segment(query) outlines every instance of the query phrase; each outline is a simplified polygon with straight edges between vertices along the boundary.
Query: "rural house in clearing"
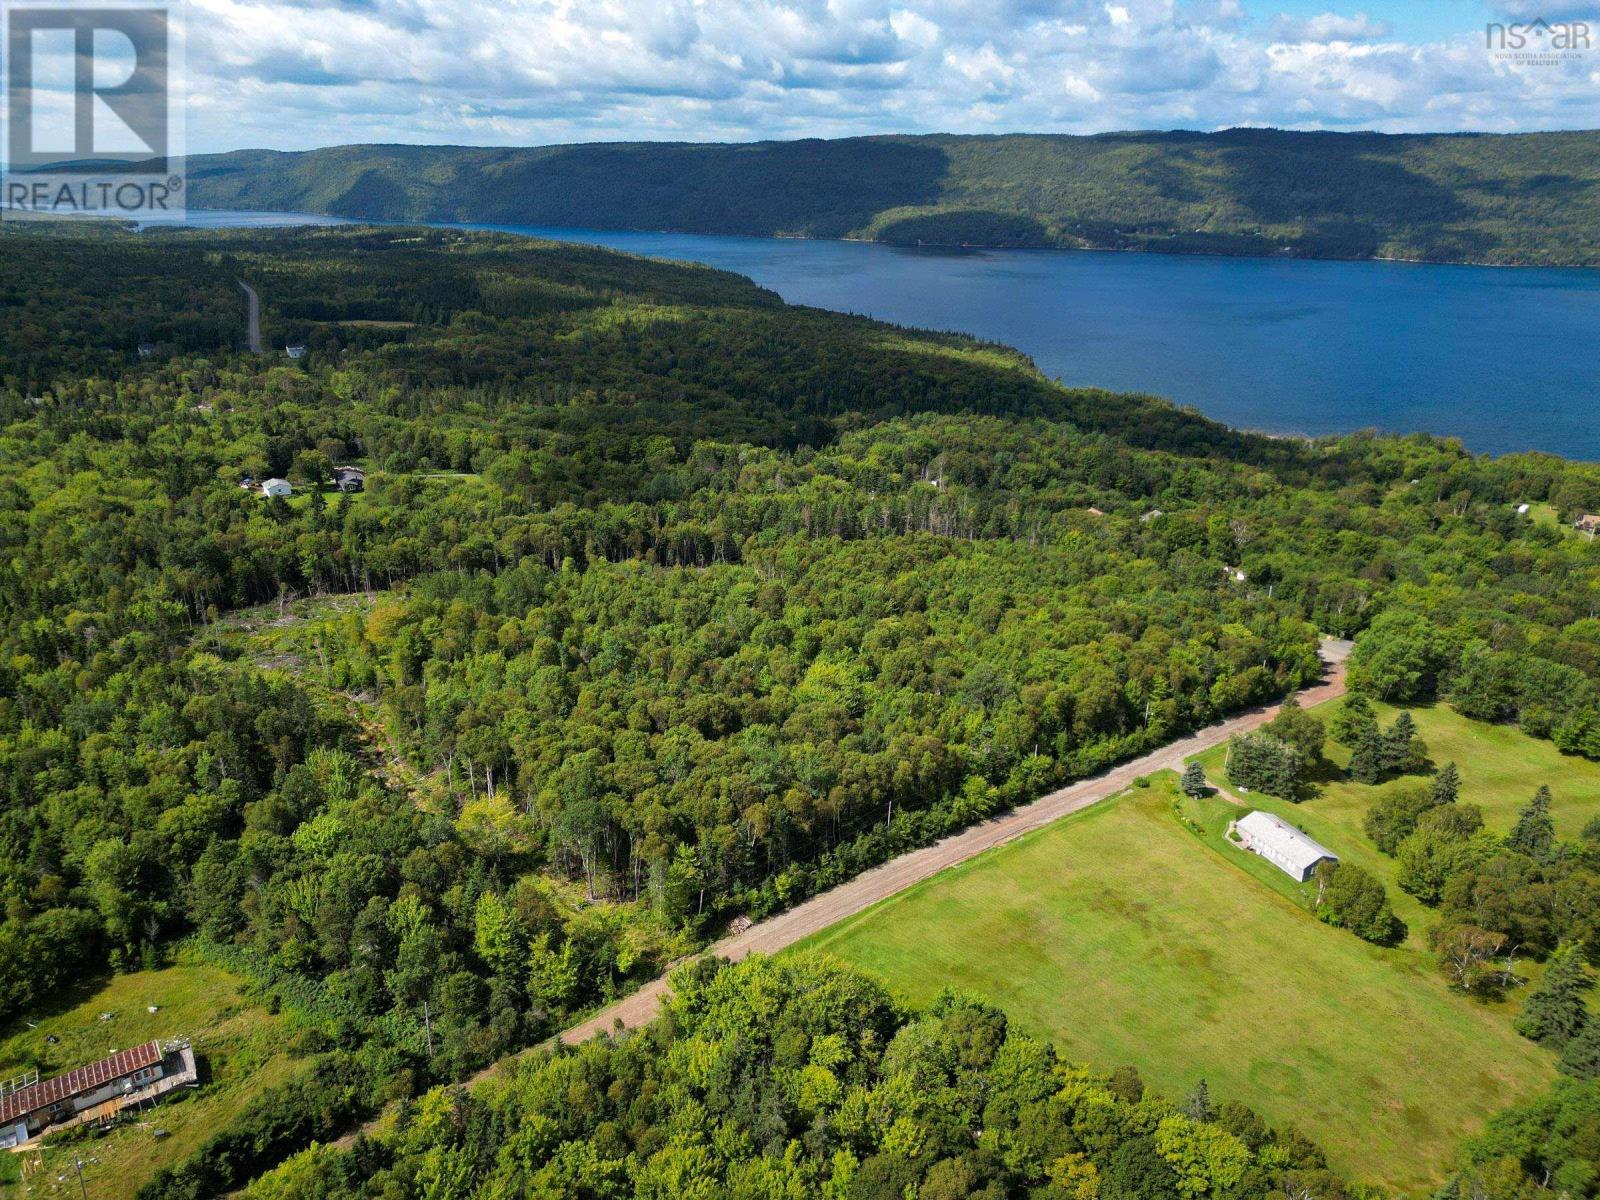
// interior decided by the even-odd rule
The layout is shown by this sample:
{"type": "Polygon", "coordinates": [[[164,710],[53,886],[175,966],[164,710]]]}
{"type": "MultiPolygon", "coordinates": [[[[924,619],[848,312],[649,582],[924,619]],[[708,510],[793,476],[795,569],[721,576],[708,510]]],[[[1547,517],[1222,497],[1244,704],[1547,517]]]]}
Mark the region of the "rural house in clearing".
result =
{"type": "Polygon", "coordinates": [[[1573,527],[1579,532],[1584,534],[1593,539],[1600,530],[1600,515],[1590,514],[1582,514],[1574,523],[1573,527]]]}
{"type": "Polygon", "coordinates": [[[280,478],[273,478],[265,481],[261,484],[261,494],[265,497],[286,497],[292,494],[292,486],[287,480],[280,478]]]}
{"type": "Polygon", "coordinates": [[[164,1044],[153,1040],[43,1082],[35,1074],[0,1085],[0,1149],[14,1149],[51,1129],[112,1119],[126,1106],[153,1100],[181,1086],[197,1084],[198,1076],[194,1053],[188,1042],[180,1040],[164,1044]]]}
{"type": "Polygon", "coordinates": [[[1269,813],[1257,809],[1235,823],[1235,830],[1243,847],[1262,857],[1301,883],[1309,880],[1317,865],[1323,861],[1338,862],[1337,856],[1308,835],[1269,813]]]}

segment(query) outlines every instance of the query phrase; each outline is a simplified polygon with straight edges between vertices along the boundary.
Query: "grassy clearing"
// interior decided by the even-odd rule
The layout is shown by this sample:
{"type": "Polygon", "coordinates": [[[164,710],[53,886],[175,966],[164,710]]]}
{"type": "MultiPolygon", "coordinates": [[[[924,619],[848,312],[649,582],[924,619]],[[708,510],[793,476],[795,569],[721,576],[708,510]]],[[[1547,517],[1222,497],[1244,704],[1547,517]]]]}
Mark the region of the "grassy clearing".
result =
{"type": "Polygon", "coordinates": [[[6,1186],[6,1175],[0,1172],[0,1195],[77,1197],[77,1183],[68,1170],[65,1183],[56,1180],[73,1156],[85,1160],[85,1184],[95,1200],[125,1200],[161,1168],[181,1160],[248,1110],[265,1090],[291,1079],[304,1065],[291,1051],[296,1040],[288,1018],[269,1014],[245,999],[241,980],[217,968],[196,962],[185,962],[177,966],[94,981],[61,998],[58,1008],[35,1018],[37,1029],[20,1023],[0,1031],[0,1071],[5,1077],[36,1067],[45,1078],[154,1038],[188,1037],[200,1062],[202,1087],[195,1092],[181,1092],[146,1113],[138,1123],[126,1122],[109,1133],[59,1145],[45,1144],[41,1169],[33,1173],[23,1188],[6,1186]]]}
{"type": "Polygon", "coordinates": [[[1206,844],[1217,832],[1194,834],[1174,814],[1174,778],[1165,773],[1150,787],[1085,811],[928,881],[806,942],[880,975],[902,997],[921,1004],[949,985],[1002,1006],[1023,1028],[1052,1039],[1066,1058],[1106,1067],[1133,1062],[1164,1094],[1181,1096],[1203,1074],[1217,1096],[1241,1099],[1275,1122],[1296,1124],[1324,1145],[1338,1168],[1362,1180],[1414,1191],[1439,1182],[1446,1157],[1464,1135],[1501,1107],[1537,1092],[1554,1074],[1548,1055],[1512,1032],[1503,1016],[1449,992],[1426,956],[1412,948],[1379,949],[1319,922],[1234,850],[1206,844]]]}
{"type": "MultiPolygon", "coordinates": [[[[1482,806],[1488,829],[1508,832],[1518,813],[1542,783],[1551,786],[1558,837],[1574,838],[1586,822],[1600,814],[1600,763],[1562,754],[1552,743],[1527,736],[1514,726],[1489,724],[1462,717],[1445,704],[1410,709],[1435,765],[1455,761],[1462,775],[1461,800],[1482,806]]],[[[1366,808],[1387,791],[1417,784],[1421,776],[1371,787],[1348,782],[1341,777],[1349,758],[1349,749],[1330,742],[1327,756],[1339,770],[1326,772],[1317,783],[1318,795],[1297,807],[1359,832],[1366,808]]],[[[1211,777],[1221,782],[1225,747],[1218,747],[1199,757],[1211,777]]],[[[1374,706],[1381,724],[1390,724],[1399,709],[1380,704],[1374,706]]],[[[1330,722],[1338,701],[1313,710],[1330,722]]]]}
{"type": "MultiPolygon", "coordinates": [[[[1551,786],[1558,837],[1574,838],[1588,821],[1600,814],[1600,764],[1563,754],[1550,743],[1531,738],[1513,726],[1484,724],[1461,716],[1445,704],[1410,709],[1435,764],[1455,761],[1462,776],[1461,800],[1481,806],[1490,831],[1508,832],[1518,813],[1542,783],[1551,786]]],[[[1317,781],[1315,796],[1297,804],[1259,793],[1237,792],[1240,801],[1272,812],[1303,828],[1346,860],[1367,869],[1387,884],[1394,909],[1410,930],[1409,945],[1420,946],[1435,917],[1422,905],[1395,885],[1395,861],[1381,854],[1362,829],[1367,809],[1385,794],[1426,781],[1419,775],[1368,787],[1342,778],[1350,750],[1330,742],[1327,755],[1332,765],[1317,781]]],[[[1223,769],[1226,747],[1218,747],[1198,757],[1211,780],[1232,788],[1223,769]]],[[[1374,705],[1381,723],[1388,725],[1399,710],[1388,705],[1374,705]]],[[[1331,720],[1337,701],[1314,710],[1326,720],[1331,720]]]]}

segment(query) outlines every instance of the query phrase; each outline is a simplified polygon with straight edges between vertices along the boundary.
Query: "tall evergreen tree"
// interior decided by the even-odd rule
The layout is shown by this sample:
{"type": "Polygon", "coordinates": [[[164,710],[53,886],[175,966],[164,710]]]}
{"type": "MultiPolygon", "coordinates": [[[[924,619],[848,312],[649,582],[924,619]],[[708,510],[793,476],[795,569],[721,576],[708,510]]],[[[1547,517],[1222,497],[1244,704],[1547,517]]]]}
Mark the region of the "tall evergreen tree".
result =
{"type": "Polygon", "coordinates": [[[1558,1069],[1564,1073],[1579,1079],[1591,1080],[1600,1078],[1600,1020],[1587,1020],[1582,1028],[1567,1044],[1558,1062],[1558,1069]]]}
{"type": "Polygon", "coordinates": [[[1552,797],[1548,787],[1542,784],[1532,799],[1520,812],[1517,820],[1507,838],[1507,844],[1510,848],[1540,861],[1547,861],[1553,852],[1555,841],[1554,827],[1551,812],[1552,797]]]}
{"type": "Polygon", "coordinates": [[[1408,711],[1401,711],[1390,729],[1383,734],[1380,743],[1380,756],[1383,773],[1387,775],[1409,774],[1422,769],[1426,762],[1426,746],[1417,734],[1415,722],[1408,711]]]}
{"type": "Polygon", "coordinates": [[[1199,797],[1206,794],[1208,787],[1204,771],[1199,762],[1191,762],[1186,767],[1180,779],[1180,788],[1185,795],[1192,797],[1199,797]]]}
{"type": "Polygon", "coordinates": [[[1525,1036],[1557,1050],[1563,1049],[1582,1029],[1587,1019],[1586,993],[1593,987],[1593,980],[1579,954],[1569,947],[1553,955],[1541,986],[1529,998],[1516,1022],[1516,1029],[1525,1036]]]}
{"type": "Polygon", "coordinates": [[[1459,800],[1460,778],[1456,765],[1453,761],[1445,764],[1431,782],[1429,792],[1433,805],[1452,804],[1459,800]]]}
{"type": "Polygon", "coordinates": [[[1355,782],[1370,785],[1379,783],[1384,777],[1383,743],[1376,722],[1362,731],[1356,744],[1348,768],[1349,777],[1355,782]]]}
{"type": "Polygon", "coordinates": [[[1184,1108],[1186,1114],[1191,1120],[1202,1123],[1210,1121],[1215,1116],[1207,1082],[1202,1077],[1186,1098],[1184,1108]]]}

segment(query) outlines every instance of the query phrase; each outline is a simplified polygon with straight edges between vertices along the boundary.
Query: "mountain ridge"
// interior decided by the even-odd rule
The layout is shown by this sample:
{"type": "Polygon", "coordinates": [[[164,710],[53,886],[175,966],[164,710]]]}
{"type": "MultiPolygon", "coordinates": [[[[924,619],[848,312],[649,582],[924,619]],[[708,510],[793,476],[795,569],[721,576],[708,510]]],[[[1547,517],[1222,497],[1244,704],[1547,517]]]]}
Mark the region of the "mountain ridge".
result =
{"type": "Polygon", "coordinates": [[[305,151],[242,150],[191,158],[189,205],[196,209],[294,210],[373,220],[475,222],[697,233],[873,240],[892,244],[1126,250],[1306,258],[1390,259],[1506,265],[1600,266],[1600,132],[1416,134],[1232,129],[1214,133],[1179,131],[1092,134],[898,135],[742,143],[616,142],[513,148],[356,144],[305,151]]]}

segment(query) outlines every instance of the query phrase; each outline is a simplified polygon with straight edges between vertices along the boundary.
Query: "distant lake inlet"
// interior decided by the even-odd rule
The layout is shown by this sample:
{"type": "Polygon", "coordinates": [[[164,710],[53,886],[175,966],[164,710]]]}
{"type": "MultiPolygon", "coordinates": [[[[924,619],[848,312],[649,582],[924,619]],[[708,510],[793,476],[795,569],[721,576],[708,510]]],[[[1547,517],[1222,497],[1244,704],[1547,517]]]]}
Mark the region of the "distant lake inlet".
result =
{"type": "MultiPolygon", "coordinates": [[[[639,254],[700,262],[748,276],[790,302],[862,314],[904,325],[955,331],[1015,346],[1068,385],[1154,393],[1234,426],[1283,434],[1331,434],[1366,428],[1456,436],[1476,452],[1542,451],[1600,461],[1600,271],[1031,250],[907,249],[878,244],[505,226],[469,226],[608,247],[639,254]]],[[[335,222],[317,216],[190,211],[188,224],[212,227],[335,222]]]]}

